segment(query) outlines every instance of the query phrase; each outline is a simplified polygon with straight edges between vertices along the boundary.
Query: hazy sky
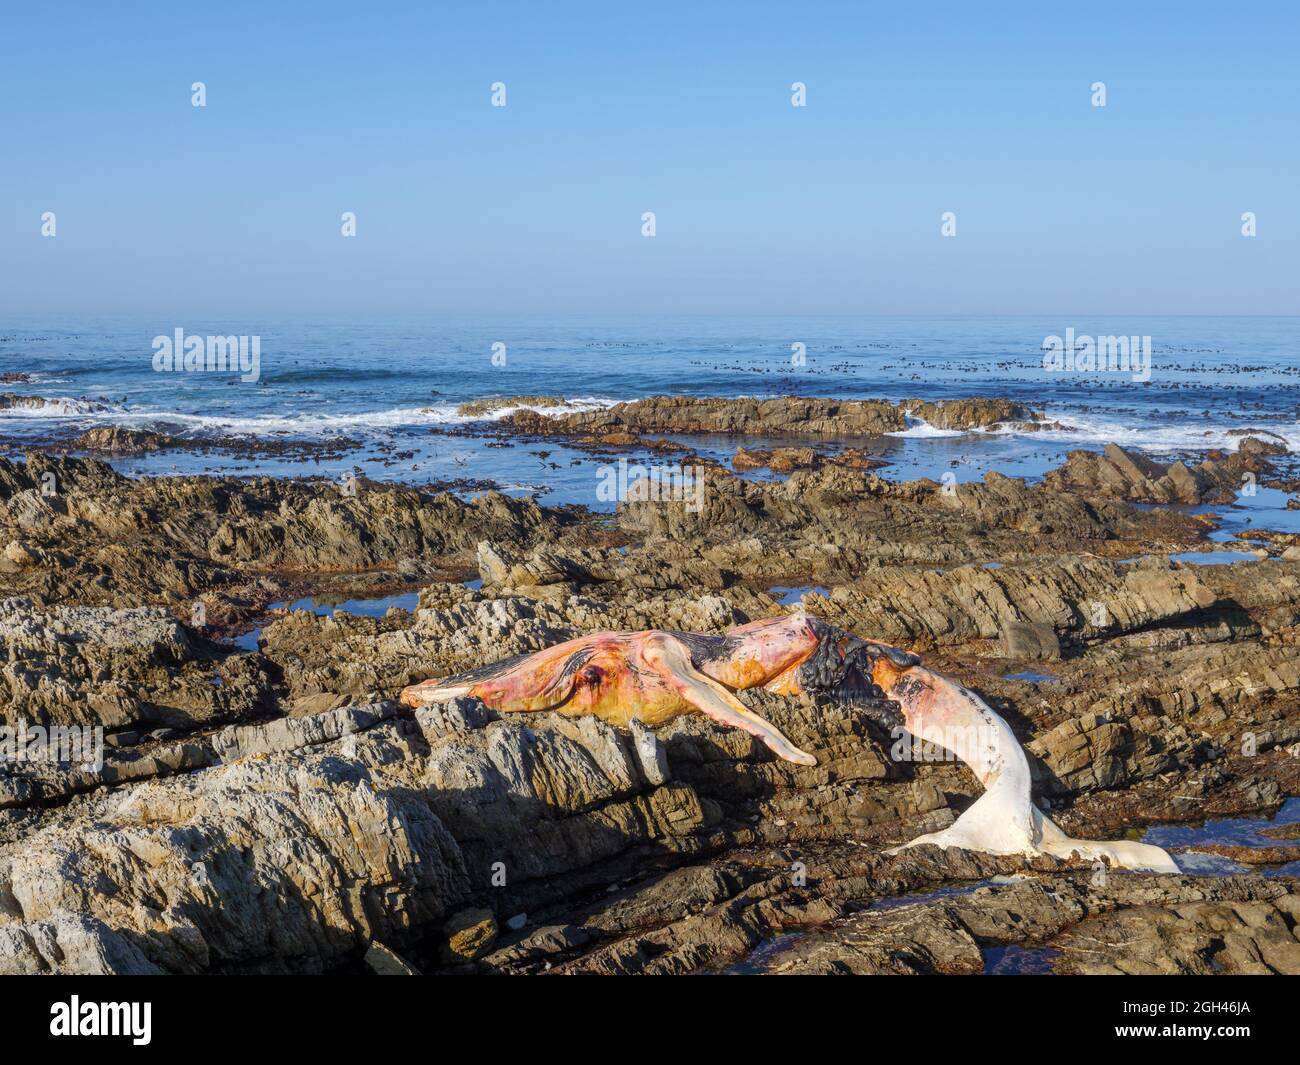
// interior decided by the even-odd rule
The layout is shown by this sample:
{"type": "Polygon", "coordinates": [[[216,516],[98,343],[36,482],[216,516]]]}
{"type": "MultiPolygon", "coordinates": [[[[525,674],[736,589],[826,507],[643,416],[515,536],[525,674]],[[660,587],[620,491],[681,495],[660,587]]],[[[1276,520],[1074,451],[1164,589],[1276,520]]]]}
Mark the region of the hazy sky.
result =
{"type": "Polygon", "coordinates": [[[618,4],[466,3],[448,4],[4,4],[0,26],[0,315],[112,310],[228,316],[256,312],[981,313],[1300,313],[1300,4],[1218,4],[618,4]],[[339,236],[343,211],[357,213],[357,238],[339,236]],[[1257,213],[1258,237],[1241,237],[1241,213],[1257,213]],[[792,82],[807,83],[807,107],[791,107],[792,82]],[[192,82],[206,82],[207,107],[191,107],[192,82]],[[957,236],[940,236],[942,212],[956,212],[957,236]],[[507,107],[492,108],[490,86],[506,83],[507,107]],[[40,236],[44,211],[56,212],[57,236],[40,236]],[[657,213],[657,236],[640,235],[644,211],[657,213]],[[1107,107],[1091,106],[1093,82],[1106,83],[1107,107]]]}

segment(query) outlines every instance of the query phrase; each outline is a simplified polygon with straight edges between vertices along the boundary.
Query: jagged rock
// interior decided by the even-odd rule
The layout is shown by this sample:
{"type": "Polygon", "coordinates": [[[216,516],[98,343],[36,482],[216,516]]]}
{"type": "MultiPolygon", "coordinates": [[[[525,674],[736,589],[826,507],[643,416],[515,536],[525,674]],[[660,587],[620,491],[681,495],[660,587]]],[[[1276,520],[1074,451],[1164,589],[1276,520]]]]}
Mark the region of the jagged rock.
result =
{"type": "Polygon", "coordinates": [[[162,971],[144,956],[130,941],[111,930],[101,921],[82,915],[59,914],[48,920],[31,921],[22,927],[0,925],[0,973],[19,975],[157,975],[162,971]]]}
{"type": "Polygon", "coordinates": [[[122,455],[138,455],[172,448],[185,443],[168,435],[148,430],[135,430],[114,426],[103,426],[90,429],[80,435],[71,443],[74,449],[82,451],[101,452],[122,455]]]}
{"type": "Polygon", "coordinates": [[[771,452],[758,449],[748,449],[741,447],[736,450],[732,460],[732,467],[738,471],[760,469],[766,467],[771,459],[771,452]]]}
{"type": "Polygon", "coordinates": [[[1258,461],[1261,456],[1278,453],[1263,445],[1247,447],[1244,440],[1238,452],[1218,459],[1207,459],[1193,469],[1178,461],[1164,466],[1110,443],[1102,455],[1087,451],[1071,451],[1064,466],[1047,474],[1043,484],[1055,490],[1085,491],[1133,502],[1198,504],[1203,502],[1232,503],[1245,475],[1262,472],[1266,467],[1258,461]]]}
{"type": "Polygon", "coordinates": [[[546,511],[534,503],[489,492],[472,501],[358,480],[352,495],[333,484],[309,481],[191,477],[127,479],[99,461],[28,454],[25,464],[0,459],[0,543],[19,543],[0,565],[0,594],[27,596],[38,602],[75,602],[88,605],[169,605],[188,618],[197,602],[204,602],[209,624],[221,625],[276,598],[289,598],[295,572],[313,572],[322,583],[334,574],[390,572],[389,583],[427,577],[459,555],[463,566],[480,540],[540,542],[584,524],[571,513],[546,511]]]}
{"type": "Polygon", "coordinates": [[[653,785],[666,784],[670,777],[666,748],[658,740],[654,732],[639,721],[634,719],[630,727],[635,751],[642,774],[646,781],[653,785]]]}
{"type": "Polygon", "coordinates": [[[1279,893],[1273,898],[1194,902],[1172,907],[1138,906],[1096,916],[1065,932],[1057,942],[1064,959],[1058,971],[1087,974],[1161,974],[1300,975],[1300,944],[1291,931],[1300,915],[1300,895],[1279,893]]]}
{"type": "Polygon", "coordinates": [[[484,398],[461,404],[457,409],[457,413],[462,416],[470,417],[493,413],[501,410],[516,407],[543,408],[551,408],[564,405],[564,397],[551,395],[513,395],[509,396],[484,398]]]}
{"type": "Polygon", "coordinates": [[[1183,852],[1195,852],[1213,854],[1230,858],[1239,863],[1246,865],[1281,865],[1300,860],[1300,846],[1255,846],[1213,843],[1202,843],[1179,849],[1183,852]]]}
{"type": "Polygon", "coordinates": [[[1300,972],[1300,945],[1290,932],[1300,900],[1294,892],[1295,881],[1283,884],[1252,877],[1205,881],[1194,878],[1075,875],[1057,875],[975,886],[973,891],[942,893],[903,908],[888,908],[856,915],[833,929],[800,938],[766,961],[767,971],[782,974],[839,973],[880,974],[980,973],[987,970],[990,948],[1006,943],[1032,943],[1046,971],[1131,973],[1300,972]]]}
{"type": "Polygon", "coordinates": [[[834,400],[792,396],[766,399],[655,396],[602,409],[550,416],[524,410],[507,418],[512,427],[523,433],[551,435],[603,435],[620,431],[636,434],[652,432],[683,434],[716,433],[763,436],[789,435],[851,437],[898,431],[906,427],[906,414],[914,413],[940,428],[968,429],[992,426],[1005,421],[1035,421],[1041,417],[1021,404],[994,398],[978,398],[927,403],[909,400],[895,405],[882,400],[834,400]]]}
{"type": "MultiPolygon", "coordinates": [[[[747,481],[716,469],[705,470],[702,506],[697,508],[682,502],[627,501],[619,504],[618,521],[624,530],[652,541],[668,540],[708,546],[707,555],[726,567],[735,565],[732,555],[723,560],[711,546],[743,543],[747,537],[774,538],[781,551],[838,552],[841,569],[859,560],[947,563],[1007,558],[1010,551],[1028,557],[1048,551],[1077,552],[1086,543],[1198,538],[1204,526],[1190,516],[1138,511],[1121,503],[1086,501],[1073,494],[1046,490],[990,472],[982,483],[959,485],[952,489],[927,480],[898,485],[842,466],[828,464],[817,470],[800,470],[781,483],[747,481]]],[[[773,580],[790,574],[789,561],[763,545],[773,580]]],[[[744,560],[751,569],[758,569],[762,560],[744,560]]]]}
{"type": "Polygon", "coordinates": [[[230,660],[200,638],[201,649],[183,626],[164,610],[151,608],[117,609],[82,607],[36,608],[28,598],[0,599],[0,724],[12,725],[21,719],[34,724],[124,726],[140,723],[192,726],[251,717],[266,711],[271,685],[260,663],[241,659],[230,660]]]}
{"type": "MultiPolygon", "coordinates": [[[[1288,454],[1290,450],[1284,440],[1271,433],[1266,435],[1273,439],[1265,439],[1261,437],[1252,435],[1243,436],[1238,445],[1238,452],[1249,455],[1265,455],[1272,456],[1288,454]]],[[[1235,431],[1230,431],[1229,435],[1234,435],[1235,431]]]]}
{"type": "Polygon", "coordinates": [[[1050,625],[1032,622],[1013,622],[1005,623],[1003,634],[1003,652],[1005,657],[1013,659],[1060,659],[1060,646],[1055,631],[1050,625]]]}
{"type": "Polygon", "coordinates": [[[1021,404],[1004,399],[979,397],[935,402],[905,401],[900,405],[935,428],[953,430],[969,430],[979,428],[989,428],[1005,422],[1035,423],[1042,420],[1042,415],[1021,404]]]}
{"type": "Polygon", "coordinates": [[[1027,746],[1030,753],[1038,755],[1053,778],[1058,791],[1075,791],[1110,788],[1122,784],[1130,777],[1125,761],[1134,754],[1135,744],[1131,728],[1125,720],[1114,721],[1102,714],[1092,714],[1079,718],[1068,719],[1027,746]]]}
{"type": "MultiPolygon", "coordinates": [[[[39,410],[64,408],[73,409],[82,413],[102,412],[106,409],[103,404],[83,399],[49,399],[38,396],[24,396],[13,393],[0,393],[0,410],[11,409],[30,409],[39,410]]],[[[17,380],[25,379],[20,376],[17,380]]]]}
{"type": "Polygon", "coordinates": [[[822,461],[821,456],[810,447],[783,447],[770,450],[754,449],[750,450],[742,447],[737,449],[732,461],[733,468],[737,470],[750,470],[762,468],[768,468],[775,472],[790,472],[797,469],[809,469],[817,467],[822,461]]]}
{"type": "Polygon", "coordinates": [[[0,847],[0,896],[17,902],[0,914],[0,933],[23,948],[14,954],[0,954],[0,971],[26,971],[58,961],[32,932],[40,922],[92,919],[111,930],[111,941],[123,957],[144,956],[150,964],[171,973],[211,969],[318,970],[375,938],[400,939],[408,928],[442,918],[446,901],[463,892],[467,877],[454,842],[426,805],[397,787],[378,787],[372,768],[396,750],[378,738],[361,757],[326,751],[240,761],[200,775],[147,782],[97,798],[95,816],[86,824],[65,824],[55,818],[17,843],[0,847]]]}
{"type": "Polygon", "coordinates": [[[860,580],[838,586],[830,597],[813,600],[810,610],[843,627],[875,633],[878,638],[928,648],[966,644],[975,641],[1001,641],[1003,657],[1038,657],[1066,634],[1082,638],[1114,635],[1199,614],[1216,602],[1216,592],[1204,582],[1219,577],[1194,568],[1154,562],[1147,566],[1120,565],[1093,557],[1074,555],[1037,563],[1009,563],[996,570],[966,565],[941,571],[902,568],[874,570],[860,580]],[[1013,655],[1006,642],[1009,635],[1018,641],[1013,655]]]}
{"type": "MultiPolygon", "coordinates": [[[[755,690],[741,699],[820,760],[814,768],[779,763],[750,736],[690,715],[654,731],[550,713],[497,714],[471,698],[410,711],[391,700],[405,683],[473,668],[598,629],[718,631],[784,610],[771,586],[811,586],[801,604],[834,625],[922,652],[1001,711],[1030,751],[1036,796],[1073,835],[1119,835],[1151,820],[1194,820],[1272,810],[1300,786],[1300,566],[1285,556],[1262,563],[1194,568],[1158,557],[1197,544],[1211,519],[1133,507],[1099,485],[1030,485],[994,474],[974,484],[888,483],[827,456],[783,481],[747,481],[710,466],[703,513],[659,502],[624,504],[610,523],[490,495],[475,503],[361,482],[355,500],[326,483],[190,478],[132,482],[101,463],[36,455],[0,468],[0,587],[17,596],[0,602],[0,720],[107,726],[102,764],[0,763],[0,972],[356,972],[377,940],[417,967],[483,972],[686,972],[729,964],[794,925],[809,931],[773,957],[781,971],[983,971],[993,943],[1049,949],[1039,962],[1065,972],[1104,962],[1121,969],[1288,971],[1294,966],[1276,922],[1295,928],[1290,878],[1112,878],[1104,890],[1059,863],[1029,863],[1035,881],[977,884],[1027,870],[1025,860],[918,849],[888,857],[883,848],[949,824],[981,789],[968,770],[946,758],[910,758],[855,707],[755,690]],[[212,615],[306,594],[285,573],[329,581],[321,564],[423,584],[417,608],[375,617],[276,611],[253,653],[238,652],[184,623],[200,590],[212,615]],[[444,959],[447,922],[466,911],[513,916],[453,963],[444,959]],[[1051,661],[1049,677],[1012,679],[1023,659],[1051,661]],[[900,894],[941,889],[942,895],[893,910],[900,894]],[[483,587],[463,585],[477,566],[483,587]]],[[[1203,467],[1150,467],[1112,463],[1116,483],[1203,489],[1203,467]]],[[[645,407],[646,417],[726,423],[736,409],[673,403],[645,407]]],[[[895,417],[841,406],[810,411],[833,422],[895,417]]],[[[1007,411],[970,404],[948,412],[958,428],[1007,411]]],[[[765,416],[795,433],[794,405],[779,402],[765,416]]],[[[640,426],[609,423],[608,433],[636,436],[640,426]]]]}
{"type": "Polygon", "coordinates": [[[363,959],[369,968],[377,975],[420,975],[419,971],[395,953],[381,943],[375,942],[368,947],[363,959]]]}
{"type": "Polygon", "coordinates": [[[797,469],[814,468],[818,463],[818,454],[811,448],[801,448],[786,447],[774,449],[769,466],[775,472],[787,472],[797,469]]]}
{"type": "Polygon", "coordinates": [[[787,435],[849,437],[879,434],[906,428],[901,409],[882,400],[834,400],[786,396],[774,399],[720,399],[683,396],[655,396],[599,410],[548,416],[526,410],[507,417],[511,427],[522,433],[553,435],[600,435],[620,431],[638,434],[649,432],[681,434],[718,433],[772,436],[787,435]]]}
{"type": "Polygon", "coordinates": [[[471,961],[488,952],[495,942],[498,934],[498,926],[492,911],[485,909],[468,909],[453,915],[444,926],[444,931],[448,938],[446,949],[449,962],[471,961]]]}

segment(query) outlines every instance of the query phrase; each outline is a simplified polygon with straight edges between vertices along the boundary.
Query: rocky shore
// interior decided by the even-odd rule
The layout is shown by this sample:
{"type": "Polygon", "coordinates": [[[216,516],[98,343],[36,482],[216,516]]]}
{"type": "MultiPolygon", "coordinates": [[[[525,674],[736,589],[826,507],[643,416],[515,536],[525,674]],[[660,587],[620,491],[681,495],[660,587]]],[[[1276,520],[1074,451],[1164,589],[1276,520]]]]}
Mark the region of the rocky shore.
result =
{"type": "Polygon", "coordinates": [[[929,403],[918,400],[893,403],[882,400],[835,400],[795,397],[764,399],[725,399],[681,396],[655,396],[598,410],[556,414],[525,408],[503,419],[511,431],[541,435],[601,437],[610,434],[668,433],[672,434],[731,433],[755,436],[793,435],[844,439],[906,430],[911,414],[942,430],[991,428],[1005,422],[1031,423],[1043,418],[1020,403],[996,399],[967,399],[929,403]]]}
{"type": "Polygon", "coordinates": [[[101,761],[0,761],[0,972],[863,972],[1300,973],[1300,881],[1282,868],[1300,857],[1285,824],[1243,855],[1212,841],[1178,850],[1229,864],[1215,873],[1157,876],[924,847],[888,856],[886,848],[948,825],[982,790],[965,766],[944,757],[898,758],[895,738],[852,708],[749,690],[740,697],[820,762],[811,768],[778,761],[752,737],[691,716],[656,731],[546,713],[498,716],[473,699],[412,711],[393,698],[406,683],[471,668],[602,628],[712,631],[802,607],[836,626],[908,648],[984,695],[1030,752],[1037,800],[1071,835],[1114,839],[1155,826],[1270,815],[1300,791],[1300,565],[1286,536],[1257,535],[1264,558],[1206,567],[1168,557],[1204,548],[1217,519],[1185,504],[1226,504],[1247,475],[1268,484],[1274,450],[1267,439],[1193,465],[1160,466],[1122,449],[1073,454],[1039,485],[994,474],[964,485],[883,480],[867,456],[833,462],[813,448],[745,449],[745,436],[849,439],[903,428],[912,412],[941,428],[1039,419],[1017,404],[660,399],[597,411],[509,414],[509,432],[534,436],[738,434],[738,469],[765,467],[781,477],[755,481],[710,464],[699,508],[655,500],[621,502],[612,516],[487,493],[473,500],[389,483],[197,477],[127,479],[98,460],[38,453],[0,464],[0,727],[102,727],[101,761]],[[414,609],[322,614],[273,606],[303,596],[375,599],[418,591],[414,609]]]}

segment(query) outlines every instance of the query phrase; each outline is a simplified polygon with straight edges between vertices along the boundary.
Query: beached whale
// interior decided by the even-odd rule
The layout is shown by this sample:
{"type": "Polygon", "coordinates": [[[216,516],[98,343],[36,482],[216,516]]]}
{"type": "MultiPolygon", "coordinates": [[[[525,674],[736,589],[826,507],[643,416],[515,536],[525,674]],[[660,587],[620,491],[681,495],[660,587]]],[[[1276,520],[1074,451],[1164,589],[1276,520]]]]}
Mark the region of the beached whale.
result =
{"type": "Polygon", "coordinates": [[[986,790],[950,827],[903,845],[932,844],[998,854],[1049,855],[1107,861],[1117,867],[1164,872],[1179,871],[1169,855],[1159,847],[1128,841],[1084,841],[1070,838],[1031,802],[1029,761],[1009,726],[972,691],[920,665],[920,657],[879,642],[864,640],[803,613],[744,624],[720,636],[658,630],[596,633],[449,678],[430,680],[407,687],[401,693],[402,703],[415,707],[471,695],[498,712],[553,711],[570,716],[590,714],[624,728],[635,718],[652,728],[687,713],[702,713],[720,724],[750,732],[784,760],[814,766],[817,759],[793,745],[775,726],[747,708],[733,692],[760,687],[777,694],[818,693],[859,704],[887,726],[900,722],[913,737],[948,750],[969,765],[986,790]]]}

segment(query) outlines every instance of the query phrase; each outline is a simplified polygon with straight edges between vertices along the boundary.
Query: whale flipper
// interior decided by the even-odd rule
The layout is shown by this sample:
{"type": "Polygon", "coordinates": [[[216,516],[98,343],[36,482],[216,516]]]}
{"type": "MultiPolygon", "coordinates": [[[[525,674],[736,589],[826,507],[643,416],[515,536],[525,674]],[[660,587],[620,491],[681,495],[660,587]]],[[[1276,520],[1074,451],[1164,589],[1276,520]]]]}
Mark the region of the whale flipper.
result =
{"type": "Polygon", "coordinates": [[[725,687],[696,669],[692,663],[689,649],[679,640],[667,633],[647,642],[643,653],[646,663],[657,669],[682,698],[713,720],[725,726],[742,730],[756,737],[784,760],[808,766],[817,764],[816,758],[794,746],[775,726],[750,710],[725,687]]]}

